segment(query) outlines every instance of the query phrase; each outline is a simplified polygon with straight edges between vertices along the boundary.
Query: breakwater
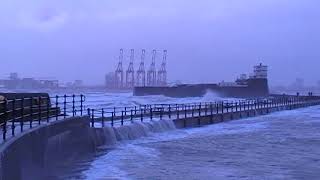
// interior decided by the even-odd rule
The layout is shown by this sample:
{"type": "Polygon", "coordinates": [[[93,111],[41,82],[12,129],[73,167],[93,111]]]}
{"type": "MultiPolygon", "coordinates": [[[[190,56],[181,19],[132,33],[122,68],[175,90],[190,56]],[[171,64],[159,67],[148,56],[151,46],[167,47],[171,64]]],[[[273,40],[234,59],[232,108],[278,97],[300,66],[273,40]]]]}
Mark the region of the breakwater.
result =
{"type": "Polygon", "coordinates": [[[293,109],[316,105],[320,105],[320,98],[312,96],[282,96],[282,97],[262,99],[256,99],[236,101],[227,101],[200,103],[182,104],[159,104],[107,109],[87,109],[87,114],[79,115],[71,114],[72,117],[67,117],[60,120],[43,124],[14,136],[2,144],[0,148],[1,158],[0,175],[0,179],[43,179],[50,176],[50,169],[57,164],[63,163],[66,157],[71,157],[75,158],[80,157],[86,154],[95,152],[96,148],[103,145],[114,145],[119,141],[136,139],[155,132],[162,132],[178,128],[196,127],[224,121],[266,114],[276,111],[293,109]]]}

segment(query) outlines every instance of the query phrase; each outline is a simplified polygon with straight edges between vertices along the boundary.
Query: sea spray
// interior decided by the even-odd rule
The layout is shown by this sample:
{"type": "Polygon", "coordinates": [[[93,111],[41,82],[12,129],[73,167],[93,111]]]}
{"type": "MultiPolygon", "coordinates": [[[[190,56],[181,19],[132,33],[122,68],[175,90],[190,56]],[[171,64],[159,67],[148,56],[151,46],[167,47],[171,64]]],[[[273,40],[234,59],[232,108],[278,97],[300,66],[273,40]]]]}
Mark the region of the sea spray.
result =
{"type": "Polygon", "coordinates": [[[106,145],[113,145],[117,143],[115,142],[129,140],[134,140],[139,138],[148,136],[151,133],[155,133],[164,132],[176,129],[176,128],[172,120],[153,120],[155,121],[143,122],[135,122],[131,124],[117,127],[113,127],[95,128],[94,127],[92,136],[93,134],[94,141],[97,146],[106,145]]]}

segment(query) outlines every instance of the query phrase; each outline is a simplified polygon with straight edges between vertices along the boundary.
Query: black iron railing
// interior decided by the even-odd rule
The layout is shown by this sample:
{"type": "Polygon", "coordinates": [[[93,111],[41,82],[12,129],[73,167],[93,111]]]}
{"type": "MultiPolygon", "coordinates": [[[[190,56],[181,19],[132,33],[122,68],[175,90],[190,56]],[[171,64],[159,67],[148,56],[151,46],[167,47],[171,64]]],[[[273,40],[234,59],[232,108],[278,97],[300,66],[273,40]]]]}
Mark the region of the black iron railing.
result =
{"type": "MultiPolygon", "coordinates": [[[[241,112],[249,113],[251,111],[255,113],[258,110],[262,109],[268,112],[273,108],[284,107],[288,109],[294,109],[299,107],[303,107],[320,104],[320,96],[276,96],[272,98],[256,99],[251,99],[235,101],[222,101],[195,103],[173,104],[151,104],[126,107],[102,108],[89,108],[85,106],[85,95],[64,95],[51,97],[47,96],[37,96],[25,98],[0,99],[0,125],[2,129],[3,139],[4,140],[28,129],[47,123],[74,116],[90,116],[90,123],[92,127],[99,127],[121,125],[138,121],[144,122],[144,121],[167,118],[170,119],[177,119],[198,118],[200,123],[201,117],[212,117],[218,115],[223,120],[225,114],[231,114],[241,112]]],[[[240,113],[240,117],[243,115],[240,113]]]]}
{"type": "Polygon", "coordinates": [[[125,107],[105,108],[93,109],[88,108],[87,113],[91,119],[91,127],[103,127],[109,125],[113,126],[118,125],[123,125],[128,122],[132,122],[159,119],[165,118],[174,119],[208,116],[213,116],[219,114],[254,111],[261,109],[266,109],[268,113],[270,108],[285,107],[290,109],[320,104],[320,97],[312,96],[276,96],[278,97],[259,99],[253,99],[234,101],[224,101],[208,102],[196,103],[174,104],[160,104],[144,105],[125,107]]]}
{"type": "Polygon", "coordinates": [[[8,135],[14,136],[18,132],[22,132],[26,129],[29,129],[51,121],[55,121],[61,119],[63,119],[69,116],[82,116],[87,113],[84,113],[85,105],[84,106],[85,99],[85,95],[64,95],[62,96],[56,96],[52,97],[46,96],[39,96],[27,97],[8,99],[4,99],[0,100],[0,125],[2,128],[3,140],[7,139],[8,135]],[[19,130],[16,129],[19,128],[19,130]]]}

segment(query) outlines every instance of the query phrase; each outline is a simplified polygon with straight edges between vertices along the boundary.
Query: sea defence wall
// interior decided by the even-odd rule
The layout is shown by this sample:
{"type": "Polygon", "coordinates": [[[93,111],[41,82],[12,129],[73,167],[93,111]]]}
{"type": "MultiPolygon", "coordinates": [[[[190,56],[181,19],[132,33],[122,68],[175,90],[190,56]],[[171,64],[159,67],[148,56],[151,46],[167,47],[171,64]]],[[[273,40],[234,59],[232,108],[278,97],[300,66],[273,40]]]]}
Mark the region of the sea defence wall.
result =
{"type": "Polygon", "coordinates": [[[280,106],[272,107],[254,108],[245,110],[228,112],[214,114],[210,115],[206,115],[190,117],[184,117],[178,118],[173,120],[177,129],[203,126],[227,121],[240,119],[264,115],[274,112],[279,111],[290,110],[311,106],[320,105],[320,102],[316,101],[313,102],[307,102],[296,104],[284,104],[280,106]]]}
{"type": "Polygon", "coordinates": [[[47,179],[50,175],[50,169],[57,164],[66,162],[70,157],[77,157],[95,150],[95,145],[91,135],[88,117],[74,117],[54,122],[28,130],[3,143],[0,147],[1,158],[0,167],[0,180],[17,180],[21,179],[40,180],[47,179]]]}
{"type": "Polygon", "coordinates": [[[106,145],[112,146],[119,141],[136,139],[148,135],[149,133],[162,132],[175,129],[175,126],[173,122],[168,120],[163,120],[151,122],[138,122],[125,126],[114,127],[94,128],[90,128],[90,118],[85,116],[86,117],[73,117],[51,123],[31,129],[12,138],[0,146],[1,159],[0,160],[0,180],[32,180],[55,179],[55,169],[63,164],[78,158],[94,154],[99,146],[106,145]]]}

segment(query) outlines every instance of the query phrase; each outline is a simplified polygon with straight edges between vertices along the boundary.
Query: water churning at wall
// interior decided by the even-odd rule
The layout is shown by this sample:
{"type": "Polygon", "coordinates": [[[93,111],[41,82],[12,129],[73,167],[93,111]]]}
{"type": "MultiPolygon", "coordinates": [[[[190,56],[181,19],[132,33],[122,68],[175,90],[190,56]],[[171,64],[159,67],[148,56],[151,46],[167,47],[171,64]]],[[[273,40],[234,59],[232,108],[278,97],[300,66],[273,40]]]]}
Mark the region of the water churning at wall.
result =
{"type": "Polygon", "coordinates": [[[111,127],[97,128],[93,129],[93,138],[95,141],[96,145],[100,146],[103,145],[113,145],[120,141],[133,140],[137,139],[141,137],[145,137],[152,133],[157,133],[164,132],[176,129],[174,122],[171,120],[157,120],[159,121],[139,122],[135,122],[129,125],[127,125],[116,127],[111,127]]]}

